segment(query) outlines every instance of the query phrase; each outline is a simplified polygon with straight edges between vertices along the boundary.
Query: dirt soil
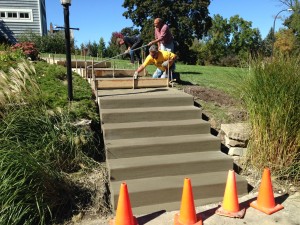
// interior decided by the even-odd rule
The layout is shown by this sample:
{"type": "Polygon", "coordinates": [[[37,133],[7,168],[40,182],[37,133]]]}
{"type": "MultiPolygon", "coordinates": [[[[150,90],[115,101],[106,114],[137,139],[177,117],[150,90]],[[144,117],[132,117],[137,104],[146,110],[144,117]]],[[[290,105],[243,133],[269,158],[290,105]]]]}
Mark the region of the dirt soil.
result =
{"type": "Polygon", "coordinates": [[[183,91],[193,96],[196,103],[198,103],[202,110],[203,114],[203,119],[208,120],[210,123],[212,128],[218,131],[220,131],[221,124],[226,123],[236,123],[245,121],[247,118],[247,112],[241,108],[241,103],[232,97],[222,91],[210,88],[193,85],[183,86],[183,91]],[[208,104],[212,105],[216,110],[212,110],[208,107],[205,106],[208,104]],[[217,115],[216,111],[223,111],[223,116],[217,115]]]}
{"type": "MultiPolygon", "coordinates": [[[[264,225],[300,225],[300,216],[299,212],[300,204],[300,200],[299,187],[288,183],[283,184],[274,182],[273,187],[276,202],[283,205],[284,209],[271,215],[267,215],[248,206],[250,202],[256,199],[258,190],[260,183],[260,175],[256,174],[252,171],[244,172],[240,174],[245,177],[250,185],[254,188],[247,196],[239,197],[240,209],[245,208],[246,213],[243,219],[235,219],[216,215],[215,210],[219,207],[218,203],[197,207],[196,212],[201,215],[204,225],[264,225]]],[[[93,225],[100,225],[109,224],[110,219],[115,216],[111,212],[109,206],[102,204],[108,191],[108,187],[99,186],[100,182],[107,179],[103,169],[98,175],[96,180],[94,172],[88,180],[89,185],[94,187],[95,192],[100,190],[101,196],[97,195],[94,204],[94,206],[84,212],[81,212],[74,216],[71,221],[64,224],[93,225]]],[[[183,89],[186,93],[193,95],[196,102],[200,104],[204,102],[208,103],[212,103],[216,106],[224,110],[232,122],[238,122],[245,121],[248,114],[239,107],[240,103],[235,100],[223,92],[213,89],[197,86],[184,86],[183,89]]],[[[179,212],[155,212],[148,215],[136,215],[139,225],[147,224],[152,225],[162,225],[173,224],[174,215],[179,212]]],[[[204,119],[208,120],[216,131],[214,135],[218,135],[221,123],[225,121],[218,121],[211,111],[206,111],[204,107],[202,111],[204,115],[204,119]]],[[[242,163],[242,158],[238,157],[234,157],[234,161],[238,168],[242,163]]]]}
{"type": "Polygon", "coordinates": [[[196,99],[198,98],[206,102],[213,102],[217,105],[222,106],[236,106],[237,104],[236,100],[234,99],[230,96],[221,91],[218,90],[205,87],[197,86],[185,86],[183,90],[187,93],[194,96],[196,99]]]}

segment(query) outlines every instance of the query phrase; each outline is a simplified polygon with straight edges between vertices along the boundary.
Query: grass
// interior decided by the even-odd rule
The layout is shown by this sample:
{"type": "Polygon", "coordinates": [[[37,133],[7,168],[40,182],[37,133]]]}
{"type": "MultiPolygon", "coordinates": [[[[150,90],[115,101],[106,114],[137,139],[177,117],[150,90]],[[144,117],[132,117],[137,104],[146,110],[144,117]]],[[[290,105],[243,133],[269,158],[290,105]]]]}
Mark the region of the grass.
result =
{"type": "Polygon", "coordinates": [[[219,130],[221,125],[222,124],[238,122],[244,122],[246,118],[239,115],[246,115],[245,111],[242,107],[240,103],[241,93],[238,88],[240,85],[241,78],[245,76],[249,72],[244,68],[223,67],[211,66],[200,66],[188,65],[176,64],[176,72],[179,72],[181,81],[174,87],[188,91],[188,86],[192,85],[204,87],[212,94],[217,90],[219,92],[214,95],[220,95],[219,98],[235,100],[235,105],[226,105],[225,100],[223,105],[214,101],[204,101],[200,98],[195,97],[195,101],[200,104],[204,114],[208,117],[210,121],[213,128],[219,130]],[[237,119],[237,114],[239,116],[237,119]]]}
{"type": "Polygon", "coordinates": [[[1,204],[0,213],[0,224],[24,224],[28,225],[35,224],[46,224],[47,221],[58,214],[63,213],[72,200],[70,195],[67,193],[71,193],[71,184],[66,183],[62,176],[58,173],[41,158],[36,158],[29,152],[21,149],[17,147],[13,149],[7,148],[2,146],[0,150],[1,157],[0,162],[0,167],[1,181],[0,185],[1,195],[0,200],[1,204]]]}
{"type": "Polygon", "coordinates": [[[204,66],[186,65],[176,64],[176,72],[180,72],[180,77],[183,82],[188,82],[197,85],[201,86],[215,89],[220,90],[234,97],[238,98],[240,97],[238,93],[236,93],[237,78],[244,76],[248,73],[247,69],[243,68],[226,67],[210,66],[204,66]]]}
{"type": "Polygon", "coordinates": [[[244,80],[244,84],[242,87],[243,97],[249,116],[249,120],[252,127],[252,132],[249,147],[248,160],[250,165],[255,167],[260,170],[268,166],[273,172],[273,174],[281,178],[292,180],[299,181],[300,177],[300,121],[299,117],[300,113],[300,58],[276,57],[270,62],[254,62],[252,68],[251,73],[244,80]]]}
{"type": "Polygon", "coordinates": [[[0,105],[1,114],[0,127],[0,140],[1,144],[0,151],[1,156],[0,165],[1,182],[0,187],[0,224],[48,224],[52,221],[57,223],[61,218],[65,219],[72,215],[73,211],[86,206],[93,191],[71,181],[68,174],[78,171],[82,168],[86,169],[99,167],[99,163],[93,158],[102,159],[101,153],[99,131],[99,119],[94,101],[91,96],[91,89],[85,80],[74,74],[74,90],[76,90],[76,99],[70,104],[67,100],[67,89],[64,81],[65,77],[65,68],[53,67],[41,62],[35,64],[24,61],[14,69],[8,69],[9,73],[1,72],[0,105]],[[79,126],[80,119],[91,120],[91,126],[79,126]],[[98,131],[91,128],[98,127],[98,131]]]}

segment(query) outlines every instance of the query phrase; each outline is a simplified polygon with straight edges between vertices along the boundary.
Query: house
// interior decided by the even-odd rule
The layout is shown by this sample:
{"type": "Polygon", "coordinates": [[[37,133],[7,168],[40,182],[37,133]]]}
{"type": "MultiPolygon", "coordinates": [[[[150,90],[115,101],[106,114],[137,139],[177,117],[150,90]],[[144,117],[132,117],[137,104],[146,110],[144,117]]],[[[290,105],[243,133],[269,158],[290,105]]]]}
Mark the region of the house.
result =
{"type": "Polygon", "coordinates": [[[31,32],[43,35],[47,34],[46,9],[45,0],[0,0],[0,37],[7,39],[10,43],[16,43],[19,35],[27,32],[31,32]]]}

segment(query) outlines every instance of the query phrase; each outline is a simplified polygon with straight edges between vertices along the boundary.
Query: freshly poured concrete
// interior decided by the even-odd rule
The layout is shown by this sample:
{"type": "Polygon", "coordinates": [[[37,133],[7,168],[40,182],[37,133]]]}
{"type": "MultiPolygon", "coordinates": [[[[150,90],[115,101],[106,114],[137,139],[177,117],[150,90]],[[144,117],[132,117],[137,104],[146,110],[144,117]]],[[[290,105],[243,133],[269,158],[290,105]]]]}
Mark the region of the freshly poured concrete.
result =
{"type": "MultiPolygon", "coordinates": [[[[151,213],[160,210],[170,211],[179,209],[184,178],[188,177],[192,181],[195,204],[205,204],[222,200],[226,183],[228,171],[233,169],[233,159],[220,151],[221,143],[220,139],[210,134],[210,127],[208,122],[202,120],[201,109],[194,106],[193,96],[171,88],[153,88],[146,89],[98,90],[98,100],[106,150],[107,162],[110,174],[111,201],[116,209],[121,182],[127,182],[133,213],[144,214],[151,213]]],[[[240,196],[247,193],[247,181],[237,175],[237,186],[240,196]]]]}

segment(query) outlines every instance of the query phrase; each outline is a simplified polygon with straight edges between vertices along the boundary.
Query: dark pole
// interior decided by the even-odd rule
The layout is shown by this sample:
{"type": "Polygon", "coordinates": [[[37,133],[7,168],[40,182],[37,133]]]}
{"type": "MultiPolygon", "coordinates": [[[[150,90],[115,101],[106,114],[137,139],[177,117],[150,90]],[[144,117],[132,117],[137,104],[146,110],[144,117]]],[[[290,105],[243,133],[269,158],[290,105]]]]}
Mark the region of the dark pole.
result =
{"type": "Polygon", "coordinates": [[[72,101],[73,99],[73,94],[72,79],[71,60],[71,53],[70,38],[70,34],[69,15],[69,4],[64,4],[66,5],[63,5],[64,10],[65,34],[66,55],[67,76],[68,86],[68,97],[69,101],[72,101]]]}

